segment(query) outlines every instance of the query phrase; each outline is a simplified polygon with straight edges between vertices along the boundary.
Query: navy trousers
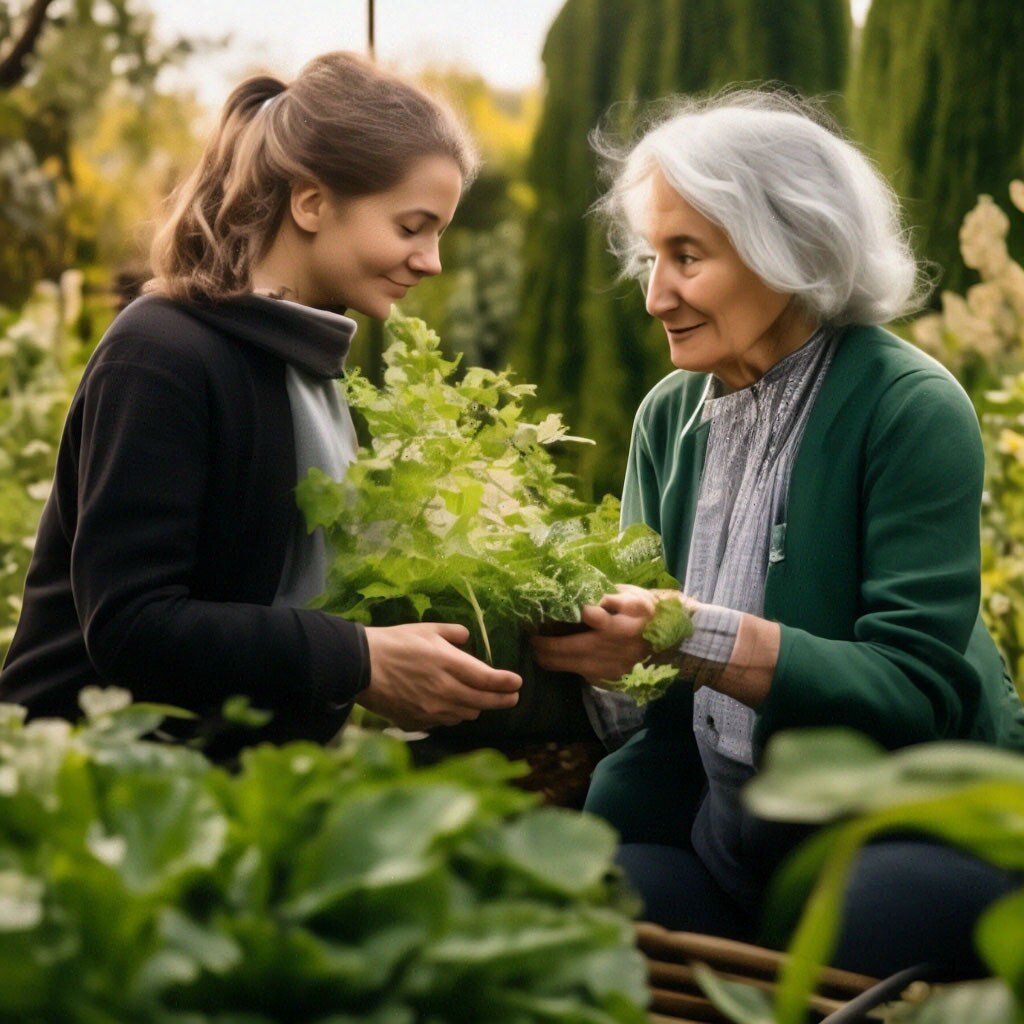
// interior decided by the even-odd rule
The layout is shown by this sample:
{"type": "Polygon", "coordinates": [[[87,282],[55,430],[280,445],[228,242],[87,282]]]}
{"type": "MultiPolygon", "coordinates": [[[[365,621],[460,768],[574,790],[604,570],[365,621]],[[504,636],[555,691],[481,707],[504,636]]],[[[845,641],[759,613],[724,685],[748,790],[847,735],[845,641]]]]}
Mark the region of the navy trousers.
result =
{"type": "MultiPolygon", "coordinates": [[[[678,727],[682,714],[648,715],[646,727],[618,751],[603,760],[596,769],[584,809],[607,819],[621,834],[619,862],[644,903],[643,917],[673,930],[696,931],[784,948],[801,910],[794,907],[792,920],[766,919],[762,905],[742,906],[723,890],[690,847],[690,829],[703,792],[703,772],[692,734],[678,727]]],[[[904,835],[874,841],[859,854],[846,895],[841,934],[832,965],[881,978],[918,963],[931,963],[941,977],[951,979],[987,975],[974,950],[972,929],[988,905],[1024,883],[1020,874],[1004,872],[968,854],[921,837],[904,835]]],[[[814,831],[806,826],[789,826],[749,819],[743,831],[749,842],[750,867],[765,888],[785,856],[814,831]]]]}
{"type": "MultiPolygon", "coordinates": [[[[973,948],[972,933],[977,919],[991,903],[1021,885],[1021,881],[964,852],[928,841],[903,838],[871,844],[863,850],[855,866],[846,894],[838,946],[830,961],[833,966],[881,978],[907,967],[927,962],[944,981],[989,975],[973,948]]],[[[642,917],[674,930],[700,932],[751,942],[765,942],[761,907],[740,907],[717,883],[693,850],[657,844],[624,844],[617,859],[646,906],[642,917]]]]}

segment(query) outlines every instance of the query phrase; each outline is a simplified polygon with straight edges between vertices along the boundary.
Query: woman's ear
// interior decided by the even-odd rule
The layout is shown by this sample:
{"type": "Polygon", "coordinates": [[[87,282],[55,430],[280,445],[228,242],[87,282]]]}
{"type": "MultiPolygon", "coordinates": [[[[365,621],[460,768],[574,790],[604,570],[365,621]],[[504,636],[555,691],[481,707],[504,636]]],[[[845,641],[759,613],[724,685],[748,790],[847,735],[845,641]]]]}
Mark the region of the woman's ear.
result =
{"type": "Polygon", "coordinates": [[[293,220],[300,230],[314,234],[319,231],[326,208],[326,196],[323,187],[311,182],[297,182],[292,185],[290,201],[290,209],[293,220]]]}

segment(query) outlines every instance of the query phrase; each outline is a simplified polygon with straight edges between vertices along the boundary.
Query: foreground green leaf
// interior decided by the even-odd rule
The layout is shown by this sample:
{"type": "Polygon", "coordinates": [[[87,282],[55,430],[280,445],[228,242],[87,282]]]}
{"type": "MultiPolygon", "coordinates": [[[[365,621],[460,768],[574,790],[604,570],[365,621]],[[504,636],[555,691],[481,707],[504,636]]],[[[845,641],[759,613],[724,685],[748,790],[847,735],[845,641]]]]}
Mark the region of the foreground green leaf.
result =
{"type": "MultiPolygon", "coordinates": [[[[761,775],[744,790],[743,799],[750,810],[768,819],[819,822],[860,814],[817,835],[789,859],[771,886],[767,916],[788,916],[810,889],[780,982],[775,1009],[778,1024],[802,1023],[807,999],[835,946],[846,883],[862,845],[885,832],[913,831],[956,845],[1004,869],[1024,870],[1024,756],[971,743],[939,743],[923,745],[888,754],[865,738],[835,730],[812,730],[779,735],[770,743],[761,775]]],[[[1024,931],[1019,915],[1023,905],[1012,898],[996,906],[981,931],[983,952],[991,951],[1008,927],[1024,931]]],[[[1014,986],[1020,985],[1022,953],[1020,942],[1012,941],[989,963],[1014,986]]]]}
{"type": "Polygon", "coordinates": [[[645,975],[612,862],[615,837],[604,823],[572,812],[535,808],[536,797],[508,785],[522,768],[486,750],[425,769],[412,768],[406,746],[386,736],[349,734],[337,749],[302,743],[244,751],[238,772],[230,776],[194,751],[152,741],[117,723],[142,721],[121,695],[92,694],[92,716],[77,728],[0,710],[0,994],[0,1021],[76,1024],[240,1024],[373,1022],[577,1020],[599,1024],[642,1021],[645,975]]]}

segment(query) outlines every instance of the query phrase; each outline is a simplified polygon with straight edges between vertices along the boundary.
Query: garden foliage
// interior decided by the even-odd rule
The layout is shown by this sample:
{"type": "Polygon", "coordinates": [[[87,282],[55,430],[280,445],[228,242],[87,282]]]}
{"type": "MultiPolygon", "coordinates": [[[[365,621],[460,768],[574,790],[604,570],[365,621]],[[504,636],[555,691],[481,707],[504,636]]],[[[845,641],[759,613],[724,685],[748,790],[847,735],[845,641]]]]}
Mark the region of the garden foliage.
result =
{"type": "MultiPolygon", "coordinates": [[[[960,0],[873,0],[867,14],[847,93],[851,124],[856,138],[879,162],[900,196],[905,197],[910,221],[915,227],[915,249],[942,268],[944,286],[960,292],[971,278],[959,264],[954,226],[960,223],[979,193],[993,194],[1023,172],[1024,108],[1018,99],[1024,89],[1024,63],[1018,57],[1024,47],[1024,6],[1017,0],[988,0],[982,3],[965,3],[960,0]]],[[[1024,241],[1024,231],[1017,232],[1017,241],[1024,241]]]]}
{"type": "Polygon", "coordinates": [[[411,769],[406,745],[379,734],[350,734],[338,750],[305,743],[249,749],[235,775],[216,767],[194,750],[144,739],[172,709],[132,704],[126,691],[89,689],[83,692],[84,724],[40,719],[24,725],[22,708],[0,705],[0,1020],[28,1024],[270,1024],[281,1022],[412,1024],[440,1021],[503,1024],[571,1020],[585,1024],[642,1023],[646,980],[611,859],[615,835],[602,821],[572,812],[535,806],[535,798],[506,784],[520,770],[493,752],[480,752],[422,770],[411,769]]]}

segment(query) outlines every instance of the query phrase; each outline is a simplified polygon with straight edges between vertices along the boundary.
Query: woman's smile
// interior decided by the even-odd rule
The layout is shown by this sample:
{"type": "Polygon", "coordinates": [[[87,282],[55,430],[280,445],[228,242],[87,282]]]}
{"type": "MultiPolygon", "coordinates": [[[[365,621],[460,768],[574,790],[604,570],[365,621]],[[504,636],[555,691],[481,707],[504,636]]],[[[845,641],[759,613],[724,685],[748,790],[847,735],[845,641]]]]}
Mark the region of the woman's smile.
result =
{"type": "Polygon", "coordinates": [[[689,336],[698,329],[707,323],[703,321],[688,326],[675,328],[664,325],[667,332],[671,340],[680,340],[689,336]]]}
{"type": "Polygon", "coordinates": [[[408,289],[414,286],[415,282],[411,283],[404,283],[391,278],[384,274],[384,280],[388,282],[392,287],[400,290],[400,295],[404,296],[408,289]]]}

